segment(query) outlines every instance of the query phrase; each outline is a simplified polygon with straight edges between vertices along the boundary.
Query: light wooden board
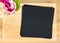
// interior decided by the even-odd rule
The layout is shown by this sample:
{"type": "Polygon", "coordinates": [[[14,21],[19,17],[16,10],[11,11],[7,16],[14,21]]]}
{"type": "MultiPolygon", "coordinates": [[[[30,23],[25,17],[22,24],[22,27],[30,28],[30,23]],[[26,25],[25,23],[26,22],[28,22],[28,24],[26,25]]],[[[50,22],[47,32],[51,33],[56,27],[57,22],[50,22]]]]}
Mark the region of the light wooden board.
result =
{"type": "Polygon", "coordinates": [[[2,39],[2,19],[0,19],[0,39],[2,39]]]}
{"type": "Polygon", "coordinates": [[[49,3],[56,2],[56,0],[21,0],[21,3],[49,3]]]}
{"type": "MultiPolygon", "coordinates": [[[[57,36],[58,34],[57,30],[58,32],[57,26],[58,22],[57,19],[58,21],[57,16],[59,15],[56,14],[57,10],[55,9],[54,17],[53,28],[52,27],[53,31],[53,35],[52,39],[48,39],[40,38],[35,38],[21,37],[20,34],[20,29],[21,25],[22,13],[22,5],[27,4],[39,6],[45,6],[52,7],[56,8],[56,4],[54,3],[21,3],[21,8],[14,14],[9,16],[5,19],[3,19],[3,23],[2,32],[2,43],[38,43],[36,42],[41,43],[58,43],[59,42],[58,37],[60,36],[57,36]]],[[[59,27],[58,26],[58,28],[59,28],[59,27]]]]}

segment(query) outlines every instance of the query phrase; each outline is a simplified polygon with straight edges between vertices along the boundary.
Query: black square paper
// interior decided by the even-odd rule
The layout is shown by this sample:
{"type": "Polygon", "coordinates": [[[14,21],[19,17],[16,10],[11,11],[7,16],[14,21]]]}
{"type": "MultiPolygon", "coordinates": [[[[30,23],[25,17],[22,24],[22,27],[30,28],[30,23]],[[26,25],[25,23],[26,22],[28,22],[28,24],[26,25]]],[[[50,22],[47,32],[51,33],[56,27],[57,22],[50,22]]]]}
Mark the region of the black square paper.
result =
{"type": "Polygon", "coordinates": [[[22,8],[22,17],[21,30],[20,35],[23,37],[31,37],[44,38],[50,38],[48,39],[52,38],[52,30],[53,20],[54,12],[54,8],[52,7],[38,6],[28,5],[24,5],[22,8]]]}

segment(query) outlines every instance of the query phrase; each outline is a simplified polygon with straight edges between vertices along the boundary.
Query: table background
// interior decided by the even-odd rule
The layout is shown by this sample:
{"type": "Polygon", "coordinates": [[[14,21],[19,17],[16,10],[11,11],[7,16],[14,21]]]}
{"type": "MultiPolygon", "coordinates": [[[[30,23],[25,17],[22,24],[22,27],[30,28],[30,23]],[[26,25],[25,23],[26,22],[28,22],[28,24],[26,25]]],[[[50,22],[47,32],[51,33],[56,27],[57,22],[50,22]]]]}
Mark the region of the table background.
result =
{"type": "MultiPolygon", "coordinates": [[[[52,1],[51,2],[53,2],[56,3],[57,7],[56,8],[58,9],[56,10],[57,13],[56,13],[56,16],[55,17],[58,17],[56,18],[57,22],[56,23],[57,23],[57,31],[56,31],[56,34],[57,34],[56,38],[55,38],[56,40],[54,40],[54,38],[52,40],[47,40],[47,39],[45,40],[45,39],[39,39],[39,38],[37,38],[35,39],[35,38],[27,38],[25,37],[25,38],[20,37],[20,35],[19,35],[20,33],[19,32],[20,32],[21,16],[23,16],[20,14],[21,13],[20,11],[21,11],[21,9],[15,13],[14,15],[12,15],[1,21],[1,19],[0,19],[0,41],[1,43],[60,43],[60,17],[59,17],[60,16],[60,5],[59,5],[59,1],[55,1],[55,0],[52,1]],[[2,27],[2,24],[3,24],[3,27],[2,27]],[[3,23],[2,22],[3,21],[3,23]],[[2,29],[1,28],[2,28],[2,29]]],[[[23,2],[24,3],[24,1],[22,0],[21,2],[23,2]]],[[[34,1],[31,1],[31,2],[34,2],[34,1]]],[[[49,3],[50,1],[48,1],[49,3]]],[[[39,0],[38,0],[39,3],[39,0]]],[[[47,1],[44,1],[47,2],[47,1]]],[[[29,2],[30,3],[30,1],[29,2]]],[[[35,2],[36,2],[36,1],[35,2]]],[[[55,35],[55,34],[54,35],[55,35]]]]}
{"type": "Polygon", "coordinates": [[[56,0],[21,0],[21,3],[43,3],[41,2],[45,3],[49,3],[56,2],[56,0]]]}

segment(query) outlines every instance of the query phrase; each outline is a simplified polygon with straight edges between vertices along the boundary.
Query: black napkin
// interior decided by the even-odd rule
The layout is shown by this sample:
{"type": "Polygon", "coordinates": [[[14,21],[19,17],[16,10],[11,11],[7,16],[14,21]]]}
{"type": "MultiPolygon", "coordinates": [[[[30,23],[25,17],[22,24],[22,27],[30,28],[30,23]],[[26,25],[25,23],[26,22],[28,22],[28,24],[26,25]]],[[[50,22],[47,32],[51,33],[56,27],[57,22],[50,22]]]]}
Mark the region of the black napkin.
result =
{"type": "Polygon", "coordinates": [[[48,39],[52,38],[52,30],[53,20],[54,12],[54,8],[52,7],[38,6],[28,5],[24,5],[22,8],[22,17],[21,30],[20,35],[23,37],[33,37],[46,38],[50,38],[48,39]]]}

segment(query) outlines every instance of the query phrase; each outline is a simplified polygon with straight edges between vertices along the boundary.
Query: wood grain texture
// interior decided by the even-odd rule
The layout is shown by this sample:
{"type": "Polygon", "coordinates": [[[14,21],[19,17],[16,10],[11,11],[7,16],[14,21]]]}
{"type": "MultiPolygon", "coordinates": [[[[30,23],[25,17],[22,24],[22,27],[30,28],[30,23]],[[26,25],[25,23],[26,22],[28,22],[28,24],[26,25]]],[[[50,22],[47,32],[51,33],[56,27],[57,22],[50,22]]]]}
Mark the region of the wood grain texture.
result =
{"type": "MultiPolygon", "coordinates": [[[[20,32],[20,24],[21,24],[21,18],[20,18],[22,15],[19,14],[17,13],[21,13],[21,11],[20,10],[16,12],[15,14],[8,17],[8,16],[6,20],[5,19],[3,23],[5,24],[3,25],[4,26],[4,28],[2,28],[2,30],[0,30],[0,33],[3,33],[1,35],[3,35],[2,42],[1,42],[1,40],[0,40],[0,43],[60,43],[60,0],[58,0],[56,1],[56,0],[51,0],[49,1],[49,0],[31,0],[29,1],[28,0],[26,1],[26,0],[21,0],[21,2],[26,3],[26,2],[29,2],[30,3],[31,2],[32,3],[32,2],[38,3],[38,2],[49,2],[50,3],[50,2],[53,2],[56,3],[57,9],[56,11],[57,12],[56,14],[57,14],[57,18],[56,19],[57,19],[57,39],[56,40],[43,40],[41,41],[40,39],[34,39],[32,38],[32,41],[31,38],[28,39],[28,38],[22,38],[19,36],[20,33],[19,32],[20,32]],[[17,23],[20,23],[20,24],[17,23]],[[9,26],[9,25],[11,25],[9,26]],[[3,32],[2,31],[3,30],[3,32]],[[20,15],[20,16],[19,15],[20,15]]],[[[0,24],[2,24],[0,19],[0,24]]],[[[2,26],[2,25],[0,25],[0,26],[2,26]]],[[[1,28],[1,27],[0,27],[1,28]]],[[[1,37],[0,38],[1,38],[1,37]]]]}
{"type": "MultiPolygon", "coordinates": [[[[53,28],[53,35],[52,39],[48,39],[40,38],[35,38],[21,37],[20,34],[21,23],[22,15],[22,6],[25,4],[35,5],[38,6],[42,6],[55,7],[56,9],[55,3],[21,3],[21,8],[18,10],[20,11],[18,11],[14,14],[10,16],[8,16],[5,20],[4,18],[3,22],[2,35],[3,35],[2,38],[2,43],[38,43],[36,42],[41,43],[58,43],[57,38],[58,38],[57,35],[57,15],[58,14],[54,13],[54,20],[53,25],[54,23],[53,28]]],[[[56,10],[55,11],[56,13],[56,10]]]]}
{"type": "Polygon", "coordinates": [[[2,39],[2,19],[0,19],[0,39],[2,39]]]}
{"type": "Polygon", "coordinates": [[[49,3],[56,2],[56,0],[21,0],[21,3],[49,3]]]}

